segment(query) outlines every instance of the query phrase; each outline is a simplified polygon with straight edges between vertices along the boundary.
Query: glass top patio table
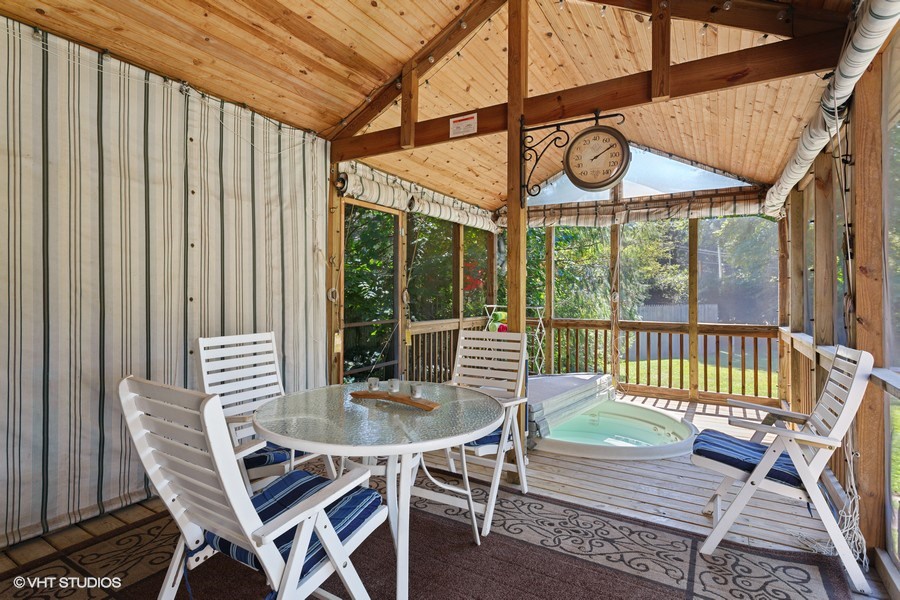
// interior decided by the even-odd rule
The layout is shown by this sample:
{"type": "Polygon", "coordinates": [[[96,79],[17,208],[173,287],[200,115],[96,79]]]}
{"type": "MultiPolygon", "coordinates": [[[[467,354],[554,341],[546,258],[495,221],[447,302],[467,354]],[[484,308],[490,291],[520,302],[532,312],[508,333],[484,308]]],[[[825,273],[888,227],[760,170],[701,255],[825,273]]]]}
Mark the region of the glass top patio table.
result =
{"type": "MultiPolygon", "coordinates": [[[[277,444],[306,452],[336,456],[378,456],[419,453],[456,446],[491,433],[502,424],[503,410],[499,403],[491,397],[475,390],[451,385],[403,381],[399,392],[409,394],[413,384],[421,386],[422,398],[439,404],[439,408],[429,411],[385,400],[350,397],[350,392],[368,389],[366,383],[340,384],[286,395],[268,402],[254,413],[254,427],[262,437],[277,444]]],[[[386,391],[387,383],[381,382],[381,389],[386,391]]]]}

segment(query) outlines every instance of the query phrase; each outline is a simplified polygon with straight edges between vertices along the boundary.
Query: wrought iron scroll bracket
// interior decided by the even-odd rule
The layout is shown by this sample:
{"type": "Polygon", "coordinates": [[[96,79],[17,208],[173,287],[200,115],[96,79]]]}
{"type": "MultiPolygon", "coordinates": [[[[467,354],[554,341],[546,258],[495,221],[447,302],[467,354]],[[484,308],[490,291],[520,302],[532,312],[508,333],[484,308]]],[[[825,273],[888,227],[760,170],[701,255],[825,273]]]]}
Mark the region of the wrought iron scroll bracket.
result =
{"type": "Polygon", "coordinates": [[[621,125],[625,120],[625,116],[620,113],[613,113],[601,115],[599,110],[595,110],[592,117],[569,120],[547,125],[528,127],[524,127],[524,117],[521,118],[521,145],[522,167],[520,171],[521,185],[520,197],[522,209],[526,206],[528,196],[535,197],[541,192],[542,184],[531,182],[537,167],[547,151],[552,148],[564,148],[570,143],[571,136],[564,126],[573,125],[593,122],[597,126],[601,120],[617,118],[617,124],[621,125]],[[548,133],[535,135],[534,132],[548,131],[548,133]]]}

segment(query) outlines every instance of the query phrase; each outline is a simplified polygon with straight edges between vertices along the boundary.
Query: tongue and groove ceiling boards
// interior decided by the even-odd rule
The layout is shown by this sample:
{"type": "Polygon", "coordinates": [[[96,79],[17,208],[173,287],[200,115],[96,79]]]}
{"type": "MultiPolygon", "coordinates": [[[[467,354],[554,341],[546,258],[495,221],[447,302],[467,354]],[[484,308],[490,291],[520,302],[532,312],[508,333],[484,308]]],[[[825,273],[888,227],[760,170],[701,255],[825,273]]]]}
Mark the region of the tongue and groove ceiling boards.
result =
{"type": "MultiPolygon", "coordinates": [[[[502,0],[132,0],[14,0],[0,5],[1,14],[110,52],[116,56],[225,99],[242,103],[265,115],[332,139],[351,134],[358,136],[398,127],[401,110],[395,85],[411,61],[419,63],[418,121],[501,104],[506,101],[507,11],[502,0]]],[[[782,169],[826,83],[815,73],[627,107],[622,132],[635,142],[762,183],[772,183],[782,169]]],[[[651,26],[645,14],[585,0],[530,0],[529,97],[649,71],[652,57],[651,26]]],[[[364,158],[372,166],[489,209],[499,208],[506,199],[506,133],[502,132],[364,158]]],[[[683,20],[674,16],[671,29],[671,63],[675,65],[780,42],[783,36],[716,25],[717,16],[710,13],[708,28],[696,20],[683,20]]],[[[804,10],[823,10],[846,16],[850,0],[798,0],[793,3],[799,25],[804,10]]],[[[561,149],[543,159],[534,178],[537,182],[560,170],[561,149]]],[[[645,0],[610,0],[614,4],[642,10],[645,0]]],[[[767,0],[732,0],[739,6],[765,5],[767,0]]],[[[696,0],[669,0],[673,6],[701,6],[696,0]]],[[[844,32],[837,23],[833,36],[841,41],[844,32]]],[[[724,0],[708,0],[709,7],[721,6],[724,0]]]]}

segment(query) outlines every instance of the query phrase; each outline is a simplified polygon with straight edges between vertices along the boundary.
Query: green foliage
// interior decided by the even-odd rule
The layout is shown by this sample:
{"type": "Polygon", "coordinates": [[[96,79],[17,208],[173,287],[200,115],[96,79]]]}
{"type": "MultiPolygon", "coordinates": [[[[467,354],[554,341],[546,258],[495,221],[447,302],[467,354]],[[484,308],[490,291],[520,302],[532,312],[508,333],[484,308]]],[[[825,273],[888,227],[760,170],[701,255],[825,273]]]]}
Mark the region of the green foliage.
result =
{"type": "Polygon", "coordinates": [[[422,321],[453,318],[453,249],[452,238],[453,224],[447,221],[421,215],[411,214],[409,218],[409,228],[407,262],[408,285],[410,300],[410,318],[415,321],[422,321]]]}
{"type": "Polygon", "coordinates": [[[345,322],[354,322],[394,319],[394,271],[395,253],[394,240],[395,218],[390,214],[347,204],[345,215],[345,322]]]}
{"type": "Polygon", "coordinates": [[[464,245],[463,249],[464,259],[463,289],[464,295],[464,316],[484,316],[484,307],[486,300],[488,269],[488,245],[491,238],[487,231],[469,227],[464,227],[464,245]]]}

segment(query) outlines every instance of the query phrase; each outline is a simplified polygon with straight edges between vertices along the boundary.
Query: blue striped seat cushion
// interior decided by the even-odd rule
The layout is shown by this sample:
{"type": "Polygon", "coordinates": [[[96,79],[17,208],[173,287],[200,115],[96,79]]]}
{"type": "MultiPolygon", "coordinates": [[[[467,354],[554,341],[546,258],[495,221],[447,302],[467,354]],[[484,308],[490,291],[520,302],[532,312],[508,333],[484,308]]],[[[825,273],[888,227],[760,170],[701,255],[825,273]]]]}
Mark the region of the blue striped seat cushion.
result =
{"type": "MultiPolygon", "coordinates": [[[[289,461],[291,456],[291,450],[277,445],[267,441],[266,447],[256,451],[248,455],[244,458],[244,464],[247,469],[251,469],[269,465],[285,463],[289,461]]],[[[306,453],[296,451],[295,456],[300,457],[306,453]]]]}
{"type": "MultiPolygon", "coordinates": [[[[749,473],[756,467],[768,448],[762,444],[739,439],[719,431],[706,429],[697,436],[693,444],[693,454],[711,459],[739,469],[749,473]]],[[[794,487],[802,488],[803,484],[793,463],[787,453],[782,453],[768,473],[766,478],[794,487]]]]}
{"type": "MultiPolygon", "coordinates": [[[[294,470],[276,480],[252,497],[252,502],[263,523],[267,523],[334,481],[300,470],[294,470]]],[[[365,522],[381,505],[381,496],[375,489],[358,487],[326,508],[326,512],[340,540],[343,541],[362,526],[365,522]]],[[[226,539],[206,531],[205,538],[207,543],[218,551],[257,570],[261,570],[261,565],[254,553],[226,539]]],[[[326,553],[317,536],[313,533],[301,574],[301,579],[326,558],[326,553]]],[[[295,526],[277,538],[275,543],[284,559],[288,559],[296,530],[295,526]]]]}
{"type": "Polygon", "coordinates": [[[489,434],[472,442],[467,442],[464,446],[471,447],[475,447],[491,445],[499,445],[499,443],[502,431],[502,426],[489,434]]]}

